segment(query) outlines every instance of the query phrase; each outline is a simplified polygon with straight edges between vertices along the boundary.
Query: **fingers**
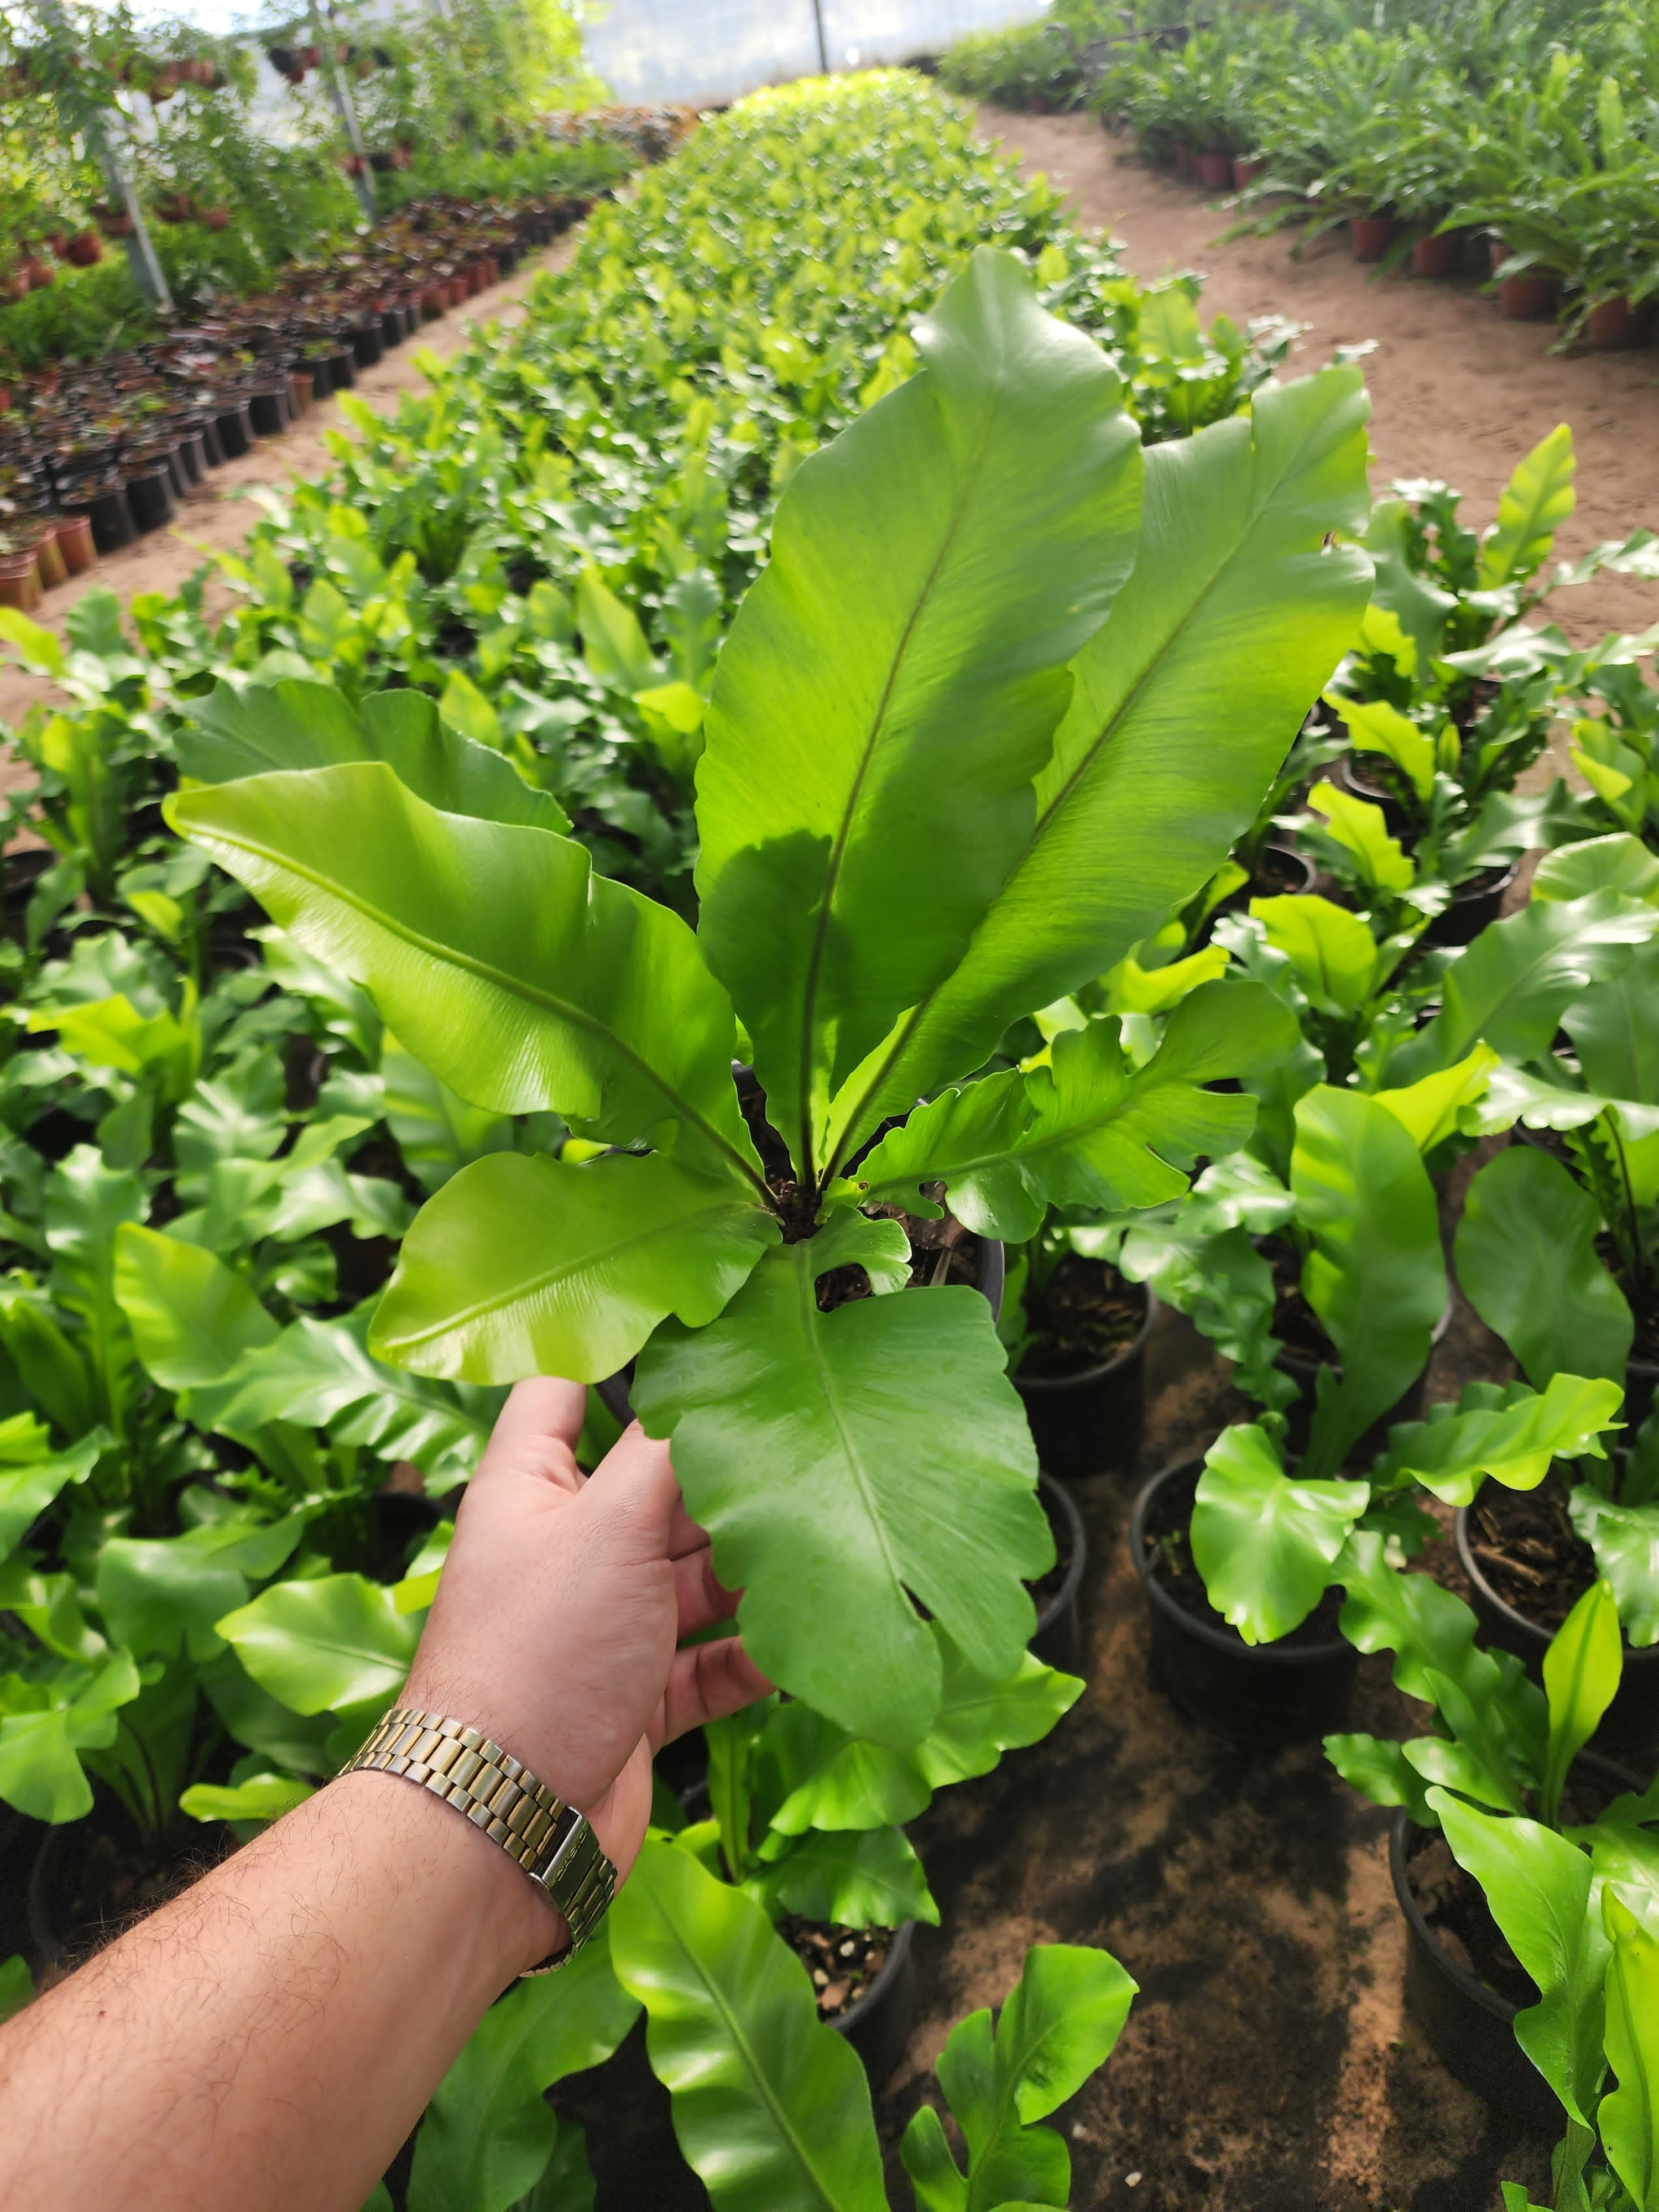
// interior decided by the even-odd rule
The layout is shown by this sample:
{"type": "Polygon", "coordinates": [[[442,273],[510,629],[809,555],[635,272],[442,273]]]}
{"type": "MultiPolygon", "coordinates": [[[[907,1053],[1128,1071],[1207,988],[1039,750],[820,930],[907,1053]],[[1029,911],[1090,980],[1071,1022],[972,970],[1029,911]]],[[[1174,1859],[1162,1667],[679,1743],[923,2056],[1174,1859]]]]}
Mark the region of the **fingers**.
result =
{"type": "Polygon", "coordinates": [[[667,1443],[650,1438],[636,1422],[626,1430],[588,1480],[584,1492],[584,1511],[615,1517],[618,1532],[632,1557],[659,1560],[672,1556],[671,1539],[685,1516],[667,1443]]]}
{"type": "Polygon", "coordinates": [[[475,1482],[501,1468],[541,1474],[567,1488],[579,1482],[573,1454],[585,1420],[586,1386],[556,1377],[533,1377],[515,1384],[497,1420],[475,1482]]]}
{"type": "Polygon", "coordinates": [[[661,1733],[652,1732],[657,1747],[696,1727],[725,1717],[769,1692],[773,1686],[750,1658],[739,1637],[731,1637],[677,1652],[670,1669],[659,1716],[661,1733]]]}
{"type": "Polygon", "coordinates": [[[697,1549],[674,1559],[678,1638],[683,1638],[716,1622],[729,1619],[736,1613],[741,1593],[726,1591],[715,1577],[706,1538],[697,1549]]]}

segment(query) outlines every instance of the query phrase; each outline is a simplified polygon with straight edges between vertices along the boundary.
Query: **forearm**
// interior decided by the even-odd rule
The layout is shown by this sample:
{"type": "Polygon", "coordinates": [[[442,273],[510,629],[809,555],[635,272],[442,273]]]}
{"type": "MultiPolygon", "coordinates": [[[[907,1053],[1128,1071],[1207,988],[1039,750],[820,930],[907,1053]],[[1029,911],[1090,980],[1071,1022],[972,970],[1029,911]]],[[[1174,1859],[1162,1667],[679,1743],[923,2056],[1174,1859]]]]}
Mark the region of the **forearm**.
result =
{"type": "Polygon", "coordinates": [[[450,1807],[394,1778],[362,1773],[336,1783],[127,1935],[0,2032],[0,2200],[9,2212],[218,2212],[232,2203],[242,2212],[356,2212],[489,2004],[519,1972],[559,1944],[562,1923],[519,1868],[450,1807]]]}

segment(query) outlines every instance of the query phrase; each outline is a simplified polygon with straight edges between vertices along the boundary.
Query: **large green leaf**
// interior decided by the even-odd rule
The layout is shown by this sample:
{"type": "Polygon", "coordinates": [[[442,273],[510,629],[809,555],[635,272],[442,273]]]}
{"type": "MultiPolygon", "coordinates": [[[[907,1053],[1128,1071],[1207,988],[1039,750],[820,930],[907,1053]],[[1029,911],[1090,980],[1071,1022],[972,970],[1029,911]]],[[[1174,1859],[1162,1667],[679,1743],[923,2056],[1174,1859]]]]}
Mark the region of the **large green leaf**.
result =
{"type": "Polygon", "coordinates": [[[1553,1826],[1557,1820],[1562,1790],[1573,1760],[1593,1735],[1618,1690],[1622,1670],[1622,1648],[1618,1613],[1612,1586],[1599,1579],[1573,1606],[1546,1650],[1541,1669],[1549,1710],[1549,1735],[1543,1783],[1542,1808],[1544,1820],[1553,1826]]]}
{"type": "Polygon", "coordinates": [[[1561,846],[1541,857],[1533,879],[1531,896],[1534,899],[1574,900],[1601,889],[1608,889],[1651,903],[1659,891],[1659,858],[1640,839],[1626,831],[1561,846]]]}
{"type": "Polygon", "coordinates": [[[552,1109],[610,1143],[626,1144],[673,1122],[678,1156],[760,1182],[729,1073],[736,1030],[729,1004],[680,918],[626,886],[595,875],[581,845],[538,829],[441,814],[411,794],[384,763],[366,763],[180,793],[168,802],[173,824],[255,891],[274,917],[310,951],[362,982],[403,1043],[464,1098],[501,1113],[552,1109]]]}
{"type": "Polygon", "coordinates": [[[1351,1014],[1364,1006],[1376,984],[1383,956],[1367,922],[1360,916],[1313,893],[1252,899],[1250,916],[1261,923],[1269,945],[1285,955],[1311,1006],[1324,1014],[1351,1014]]]}
{"type": "Polygon", "coordinates": [[[266,1580],[286,1562],[303,1533],[304,1518],[296,1514],[279,1522],[264,1523],[235,1516],[205,1523],[168,1539],[107,1538],[100,1551],[94,1583],[107,1632],[139,1659],[173,1656],[184,1648],[197,1661],[209,1660],[224,1647],[216,1627],[220,1618],[248,1602],[250,1583],[266,1580]]]}
{"type": "Polygon", "coordinates": [[[1659,1940],[1611,1895],[1604,1906],[1613,1949],[1606,1984],[1605,2051],[1617,2081],[1595,2116],[1608,2161],[1629,2192],[1634,2212],[1659,2212],[1659,1940]]]}
{"type": "Polygon", "coordinates": [[[27,1414],[0,1423],[0,1559],[11,1552],[40,1515],[54,1501],[67,1485],[84,1481],[111,1441],[106,1431],[96,1430],[62,1453],[52,1453],[46,1429],[27,1414]]]}
{"type": "Polygon", "coordinates": [[[0,1798],[32,1819],[58,1824],[83,1818],[92,1808],[93,1793],[79,1754],[108,1748],[117,1738],[118,1710],[137,1698],[142,1686],[137,1668],[130,1653],[117,1650],[88,1665],[72,1662],[42,1677],[0,1676],[0,1798]]]}
{"type": "Polygon", "coordinates": [[[831,1118],[842,1155],[889,1115],[983,1064],[1009,1023],[1104,972],[1207,881],[1257,809],[1309,706],[1355,632],[1370,582],[1370,562],[1355,548],[1326,546],[1329,532],[1360,528],[1366,507],[1366,398],[1357,370],[1338,368],[1254,398],[1249,413],[1149,451],[1140,552],[1106,623],[1074,665],[1076,691],[1037,787],[1037,824],[956,969],[921,999],[842,1088],[831,1118]]]}
{"type": "Polygon", "coordinates": [[[165,1388],[176,1390],[220,1382],[246,1352],[275,1340],[280,1330],[244,1278],[208,1250],[129,1221],[118,1232],[115,1250],[115,1293],[131,1327],[138,1358],[149,1374],[165,1388]]]}
{"type": "Polygon", "coordinates": [[[937,1926],[940,1917],[916,1853],[900,1828],[890,1826],[869,1830],[809,1831],[756,1870],[744,1885],[774,1918],[787,1912],[835,1926],[895,1928],[913,1918],[937,1926]]]}
{"type": "Polygon", "coordinates": [[[1564,422],[1545,436],[1517,465],[1500,497],[1498,518],[1481,547],[1479,581],[1483,591],[1522,581],[1534,573],[1547,556],[1557,530],[1570,518],[1574,511],[1576,462],[1571,427],[1564,422]]]}
{"type": "Polygon", "coordinates": [[[1029,274],[1012,255],[981,247],[915,336],[925,366],[796,471],[777,510],[769,564],[744,602],[718,662],[697,784],[702,941],[744,1021],[777,1126],[794,1139],[821,1084],[844,1078],[901,1013],[949,972],[1032,830],[1033,789],[1072,690],[1064,668],[1100,625],[1133,560],[1141,489],[1138,432],[1121,406],[1121,384],[1097,344],[1036,307],[1029,274]]]}
{"type": "Polygon", "coordinates": [[[391,1589],[352,1573],[279,1583],[217,1622],[218,1632],[234,1649],[243,1666],[257,1684],[295,1712],[306,1716],[383,1700],[389,1705],[406,1678],[419,1637],[420,1620],[399,1613],[391,1589]]]}
{"type": "Polygon", "coordinates": [[[913,1820],[927,1808],[934,1790],[990,1772],[1006,1749],[1024,1747],[1042,1740],[1081,1694],[1082,1684],[1073,1676],[1049,1668],[1028,1652],[1013,1676],[995,1681],[978,1672],[935,1627],[942,1671],[941,1704],[928,1734],[914,1749],[903,1750],[854,1737],[798,1701],[785,1705],[769,1717],[761,1742],[757,1792],[762,1817],[777,1835],[797,1835],[811,1829],[848,1832],[913,1820]]]}
{"type": "Polygon", "coordinates": [[[1298,1033],[1291,1011],[1259,983],[1213,981],[1201,986],[1177,1005],[1153,1058],[1137,1069],[1120,1050],[1117,1021],[1101,1019],[1054,1038],[1050,1065],[994,1075],[918,1109],[904,1126],[884,1137],[862,1164],[856,1177],[866,1199],[896,1202],[916,1211],[919,1185],[944,1182],[956,1217],[981,1234],[1023,1242],[1036,1234],[1050,1206],[1070,1205],[1116,1211],[1155,1205],[1186,1189],[1186,1164],[1231,1152],[1249,1138],[1256,1112],[1253,1099],[1204,1090],[1203,1085],[1250,1072],[1292,1048],[1298,1033]]]}
{"type": "Polygon", "coordinates": [[[923,2212],[993,2212],[1012,2203],[1062,2206],[1069,2201],[1070,2160],[1062,2137],[1037,2124],[1073,2094],[1111,2054],[1138,1987],[1111,1954],[1099,1948],[1042,1944],[1028,1952],[1020,1979],[1003,2007],[994,2033],[989,2009],[975,2013],[955,2026],[937,2063],[938,2075],[969,2154],[966,2175],[957,2167],[933,2108],[921,2106],[905,2133],[901,2150],[923,2212]]]}
{"type": "Polygon", "coordinates": [[[1614,972],[1595,983],[1564,1011],[1561,1024],[1577,1050],[1583,1079],[1593,1091],[1618,1101],[1659,1106],[1659,1025],[1653,1018],[1653,1009],[1659,998],[1659,941],[1651,940],[1632,947],[1614,972]]]}
{"type": "Polygon", "coordinates": [[[380,1357],[425,1374],[499,1383],[539,1373],[597,1382],[623,1367],[668,1313],[694,1328],[714,1319],[780,1233],[775,1218],[732,1181],[697,1175],[660,1156],[611,1155],[580,1165],[503,1151],[465,1166],[427,1202],[402,1246],[398,1267],[376,1313],[371,1343],[380,1357]]]}
{"type": "Polygon", "coordinates": [[[1310,1476],[1334,1471],[1367,1426],[1389,1409],[1428,1362],[1432,1329],[1444,1308],[1447,1289],[1434,1192],[1414,1141],[1399,1120],[1376,1098],[1320,1085],[1297,1102],[1291,1178],[1299,1224],[1313,1240],[1301,1275],[1304,1293],[1342,1357],[1341,1381],[1323,1366],[1304,1472],[1310,1476]]]}
{"type": "Polygon", "coordinates": [[[849,2043],[819,2021],[806,1972],[753,1899],[712,1878],[684,1849],[648,1838],[610,1915],[612,1961],[622,1985],[646,2008],[652,2069],[669,2089],[680,2148],[708,2188],[717,2212],[887,2212],[866,2075],[849,2043]]]}
{"type": "Polygon", "coordinates": [[[1589,2125],[1603,2074],[1604,1978],[1610,1953],[1607,1939],[1589,1906],[1592,1872],[1590,1856],[1558,1833],[1527,1818],[1496,1818],[1436,1788],[1428,1793],[1454,1856],[1480,1884],[1493,1917],[1517,1959],[1540,1990],[1540,2001],[1516,2014],[1516,2038],[1572,2118],[1589,2125]]]}
{"type": "Polygon", "coordinates": [[[1207,1453],[1197,1486],[1191,1526],[1191,1551],[1212,1604],[1249,1644],[1273,1641],[1291,1632],[1311,1613],[1330,1583],[1330,1571],[1370,1498],[1365,1482],[1291,1480],[1285,1474],[1273,1444],[1260,1427],[1237,1425],[1224,1430],[1207,1453]]]}
{"type": "Polygon", "coordinates": [[[455,1481],[470,1474],[483,1448],[495,1407],[453,1387],[403,1372],[374,1359],[362,1342],[364,1318],[361,1310],[348,1320],[326,1322],[303,1315],[270,1343],[246,1355],[208,1404],[203,1393],[191,1401],[197,1417],[234,1435],[252,1435],[279,1422],[326,1427],[339,1443],[371,1446],[384,1460],[412,1460],[429,1476],[455,1481]]]}
{"type": "Polygon", "coordinates": [[[1006,1379],[990,1308],[976,1291],[947,1285],[868,1297],[821,1313],[814,1293],[817,1276],[887,1245],[893,1225],[843,1212],[814,1238],[769,1251],[719,1320],[697,1332],[665,1322],[640,1357],[633,1401],[649,1434],[673,1438],[675,1468],[692,1516],[710,1532],[715,1570],[725,1586],[744,1591],[739,1617],[749,1650],[772,1680],[855,1734],[904,1747],[924,1737],[941,1705],[939,1650],[913,1597],[991,1677],[1015,1673],[1036,1619],[1024,1583],[1053,1560],[1052,1535],[1035,1494],[1036,1463],[1019,1400],[1006,1379]]]}
{"type": "Polygon", "coordinates": [[[441,719],[436,706],[425,694],[408,689],[370,694],[356,710],[333,685],[291,679],[237,690],[221,680],[206,700],[190,705],[176,740],[181,769],[198,782],[216,785],[276,771],[307,770],[362,761],[385,761],[415,794],[444,812],[567,831],[569,818],[550,793],[529,786],[502,755],[464,736],[441,719]]]}
{"type": "Polygon", "coordinates": [[[1401,1046],[1389,1065],[1395,1080],[1404,1085],[1462,1059],[1480,1039],[1508,1058],[1523,1061],[1546,1056],[1565,1009],[1590,984],[1619,971],[1632,945],[1644,943],[1659,930],[1659,910],[1604,889],[1572,901],[1538,900],[1482,931],[1446,973],[1440,1013],[1420,1033],[1401,1046]]]}
{"type": "Polygon", "coordinates": [[[639,2014],[639,2002],[620,1985],[612,1966],[607,1928],[603,1923],[594,1936],[557,1975],[521,1980],[489,2008],[434,2094],[417,2137],[409,2185],[408,2212],[504,2212],[535,2185],[549,2164],[562,2124],[544,2095],[556,2081],[605,2062],[620,2044],[639,2014]]]}
{"type": "Polygon", "coordinates": [[[1576,1533],[1594,1552],[1598,1575],[1612,1587],[1625,1637],[1634,1648],[1648,1648],[1659,1642],[1659,1500],[1632,1504],[1610,1499],[1588,1484],[1579,1484],[1570,1492],[1569,1509],[1576,1533]]]}
{"type": "Polygon", "coordinates": [[[1561,1162],[1534,1145],[1512,1145],[1480,1169],[1470,1183],[1453,1246],[1460,1287],[1483,1321],[1503,1338],[1533,1383],[1541,1389],[1559,1372],[1623,1380],[1635,1326],[1628,1303],[1595,1248],[1601,1222],[1594,1201],[1561,1162]]]}
{"type": "Polygon", "coordinates": [[[1390,1431],[1389,1449],[1372,1471],[1378,1489],[1416,1482],[1453,1505],[1470,1505],[1485,1476],[1516,1491],[1536,1488],[1555,1458],[1605,1457],[1601,1433],[1614,1422],[1622,1401],[1622,1386],[1558,1371],[1541,1395],[1518,1382],[1507,1387],[1480,1382],[1466,1385],[1457,1405],[1437,1404],[1425,1421],[1398,1425],[1390,1431]]]}
{"type": "Polygon", "coordinates": [[[1448,617],[1457,604],[1455,595],[1441,588],[1419,572],[1413,561],[1410,543],[1414,519],[1409,501],[1401,497],[1388,497],[1374,503],[1364,541],[1376,571],[1371,604],[1394,616],[1415,653],[1417,668],[1425,669],[1442,647],[1448,617]]]}

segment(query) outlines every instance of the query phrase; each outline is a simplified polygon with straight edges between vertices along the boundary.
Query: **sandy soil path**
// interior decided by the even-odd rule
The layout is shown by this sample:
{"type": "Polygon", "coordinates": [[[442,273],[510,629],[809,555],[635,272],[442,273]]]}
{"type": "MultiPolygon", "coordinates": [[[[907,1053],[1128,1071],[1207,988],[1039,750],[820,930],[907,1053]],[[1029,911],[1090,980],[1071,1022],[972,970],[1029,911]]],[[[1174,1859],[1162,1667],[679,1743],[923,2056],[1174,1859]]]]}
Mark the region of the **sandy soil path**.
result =
{"type": "MultiPolygon", "coordinates": [[[[237,547],[259,516],[246,494],[256,488],[321,478],[335,465],[325,441],[327,432],[344,427],[338,402],[332,398],[313,406],[299,425],[280,438],[259,440],[247,456],[213,471],[180,510],[175,524],[98,562],[93,570],[49,593],[35,618],[61,633],[64,617],[87,590],[101,587],[114,591],[125,605],[137,593],[157,591],[172,593],[215,552],[237,547]]],[[[562,266],[574,250],[569,238],[526,258],[508,279],[477,295],[466,306],[428,325],[374,368],[359,372],[355,393],[379,413],[392,413],[403,392],[421,387],[422,380],[413,358],[423,346],[441,360],[459,352],[489,322],[508,325],[522,319],[522,297],[538,272],[562,266]]],[[[0,722],[15,724],[31,703],[52,697],[52,688],[7,659],[0,667],[0,722]]],[[[0,757],[0,789],[31,781],[27,764],[0,757]]]]}
{"type": "MultiPolygon", "coordinates": [[[[1559,550],[1572,556],[1641,524],[1659,527],[1659,387],[1652,350],[1563,357],[1551,355],[1552,326],[1505,321],[1475,279],[1373,278],[1335,234],[1292,260],[1290,234],[1218,243],[1233,219],[1219,201],[1133,157],[1127,140],[1108,137],[1092,115],[1045,117],[984,108],[980,128],[1067,191],[1084,223],[1118,237],[1127,268],[1145,280],[1191,268],[1205,273],[1203,311],[1240,319],[1279,313],[1309,325],[1296,356],[1309,369],[1328,359],[1335,344],[1376,340],[1364,367],[1372,397],[1373,486],[1413,475],[1445,478],[1466,493],[1465,517],[1483,526],[1515,462],[1560,421],[1571,423],[1578,457],[1578,509],[1559,538],[1559,550]]],[[[1659,616],[1659,586],[1604,577],[1553,601],[1550,612],[1577,642],[1589,642],[1608,629],[1640,629],[1659,616]]]]}

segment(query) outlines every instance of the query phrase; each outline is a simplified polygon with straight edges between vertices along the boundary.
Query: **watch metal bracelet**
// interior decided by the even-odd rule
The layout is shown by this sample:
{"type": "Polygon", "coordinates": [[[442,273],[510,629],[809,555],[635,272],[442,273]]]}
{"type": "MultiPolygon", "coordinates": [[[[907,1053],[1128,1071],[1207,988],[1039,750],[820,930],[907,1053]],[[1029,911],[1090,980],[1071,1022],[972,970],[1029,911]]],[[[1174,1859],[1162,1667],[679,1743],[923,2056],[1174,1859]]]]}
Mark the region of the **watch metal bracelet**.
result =
{"type": "Polygon", "coordinates": [[[572,1941],[565,1949],[526,1971],[532,1974],[550,1972],[567,1962],[591,1936],[615,1895],[616,1874],[584,1816],[568,1805],[502,1747],[471,1726],[434,1712],[396,1707],[386,1715],[341,1773],[366,1771],[386,1771],[423,1787],[457,1809],[498,1844],[543,1888],[566,1920],[572,1941]]]}

